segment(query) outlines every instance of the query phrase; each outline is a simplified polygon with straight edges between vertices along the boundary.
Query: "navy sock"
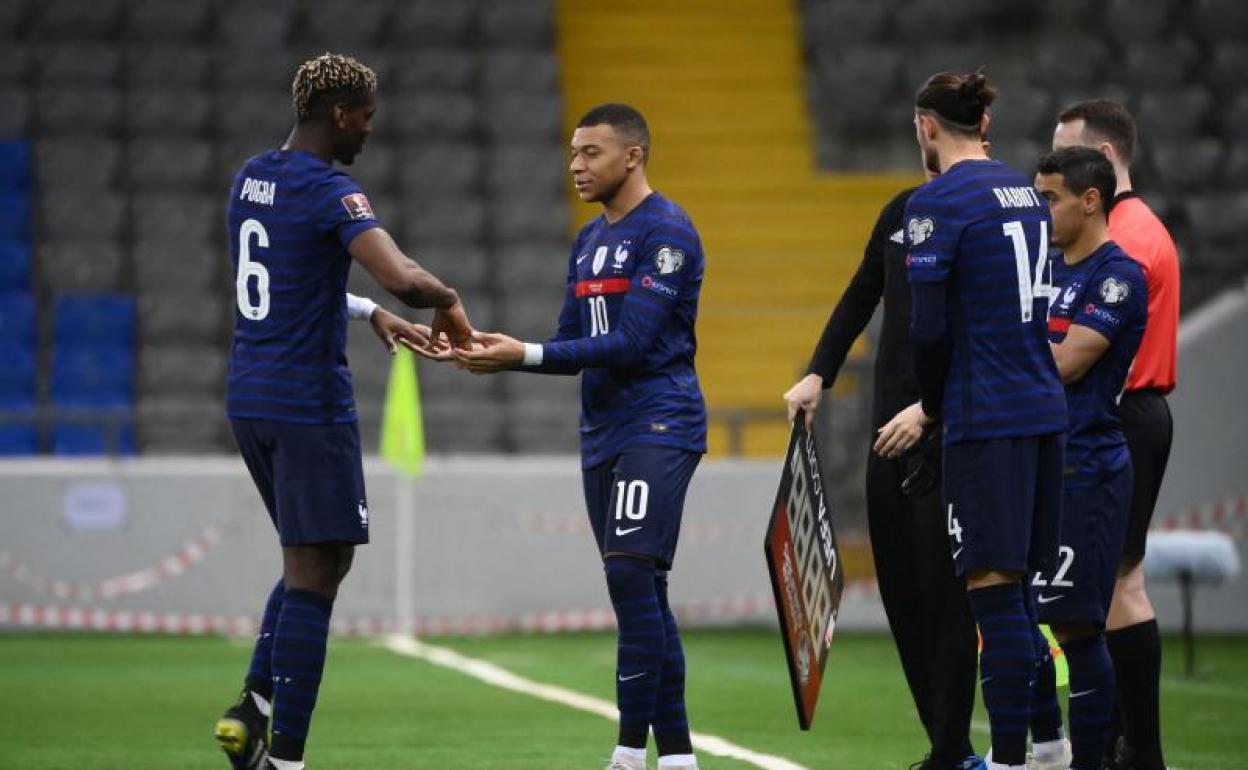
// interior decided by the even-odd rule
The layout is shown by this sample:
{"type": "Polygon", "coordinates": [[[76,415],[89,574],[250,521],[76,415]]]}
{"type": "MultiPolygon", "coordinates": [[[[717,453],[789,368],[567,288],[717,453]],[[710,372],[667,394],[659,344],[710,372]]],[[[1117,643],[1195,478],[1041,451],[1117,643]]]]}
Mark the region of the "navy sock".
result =
{"type": "Polygon", "coordinates": [[[1070,695],[1068,704],[1072,755],[1071,770],[1099,770],[1103,759],[1112,721],[1112,712],[1115,706],[1114,693],[1114,673],[1103,632],[1093,636],[1065,642],[1062,646],[1070,667],[1070,695]]]}
{"type": "Polygon", "coordinates": [[[645,748],[650,726],[654,719],[665,650],[665,629],[656,588],[654,567],[646,561],[628,557],[610,557],[605,560],[606,579],[618,626],[617,681],[617,701],[620,714],[618,745],[633,748],[645,748]]]}
{"type": "Polygon", "coordinates": [[[1029,591],[1025,591],[1026,608],[1033,633],[1033,643],[1038,653],[1030,707],[1030,729],[1033,742],[1046,742],[1056,740],[1062,737],[1062,714],[1057,695],[1056,670],[1049,642],[1040,630],[1035,602],[1029,591]]]}
{"type": "Polygon", "coordinates": [[[284,581],[279,580],[272,590],[266,604],[245,683],[245,688],[260,695],[267,700],[272,701],[273,687],[271,667],[273,640],[285,593],[284,581]]]}
{"type": "Polygon", "coordinates": [[[1025,760],[1032,683],[1036,662],[1032,625],[1025,609],[1021,583],[1016,582],[968,591],[968,596],[973,614],[984,638],[980,662],[981,688],[990,723],[993,761],[1007,765],[1023,765],[1025,760]]]}
{"type": "Polygon", "coordinates": [[[676,621],[668,602],[666,573],[658,573],[655,578],[656,590],[663,619],[665,634],[665,647],[655,712],[652,727],[659,756],[693,754],[685,705],[685,659],[676,621]]]}
{"type": "Polygon", "coordinates": [[[272,664],[274,689],[271,753],[276,759],[301,761],[313,710],[315,706],[324,666],[332,600],[321,594],[305,590],[291,589],[286,591],[274,636],[272,664]]]}
{"type": "Polygon", "coordinates": [[[1159,715],[1159,684],[1161,660],[1161,645],[1158,626],[1155,618],[1147,621],[1106,633],[1107,642],[1115,669],[1122,730],[1129,748],[1132,761],[1140,770],[1164,770],[1165,764],[1160,738],[1159,715]]]}

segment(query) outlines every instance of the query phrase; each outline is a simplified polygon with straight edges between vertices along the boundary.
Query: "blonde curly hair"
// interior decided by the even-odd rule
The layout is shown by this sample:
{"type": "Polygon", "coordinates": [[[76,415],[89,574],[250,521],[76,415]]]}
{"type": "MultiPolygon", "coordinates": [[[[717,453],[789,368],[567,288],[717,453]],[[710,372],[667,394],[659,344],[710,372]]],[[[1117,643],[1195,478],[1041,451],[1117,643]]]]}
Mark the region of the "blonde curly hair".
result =
{"type": "Polygon", "coordinates": [[[299,121],[311,119],[315,100],[330,94],[340,94],[345,97],[361,98],[376,91],[378,78],[372,69],[349,56],[327,52],[303,63],[297,70],[291,86],[293,106],[299,121]]]}

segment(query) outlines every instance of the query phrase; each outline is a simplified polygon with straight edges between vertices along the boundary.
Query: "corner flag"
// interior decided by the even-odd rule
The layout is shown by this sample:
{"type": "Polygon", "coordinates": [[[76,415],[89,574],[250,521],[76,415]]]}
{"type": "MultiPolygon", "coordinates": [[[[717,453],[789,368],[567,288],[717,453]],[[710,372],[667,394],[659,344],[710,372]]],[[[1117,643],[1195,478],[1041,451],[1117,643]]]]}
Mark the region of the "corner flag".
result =
{"type": "Polygon", "coordinates": [[[380,453],[387,462],[402,473],[415,477],[422,473],[425,448],[419,390],[414,354],[400,345],[394,355],[387,386],[381,435],[380,453]]]}

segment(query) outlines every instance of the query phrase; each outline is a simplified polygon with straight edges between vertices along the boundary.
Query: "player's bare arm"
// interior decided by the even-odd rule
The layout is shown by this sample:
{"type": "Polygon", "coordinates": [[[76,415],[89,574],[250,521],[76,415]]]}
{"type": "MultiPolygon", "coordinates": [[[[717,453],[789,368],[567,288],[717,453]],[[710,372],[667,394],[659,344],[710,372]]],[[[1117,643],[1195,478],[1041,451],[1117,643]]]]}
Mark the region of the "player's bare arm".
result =
{"type": "Polygon", "coordinates": [[[1097,331],[1086,326],[1076,324],[1071,326],[1065,339],[1060,343],[1051,346],[1063,385],[1077,382],[1083,378],[1093,366],[1110,347],[1111,341],[1097,331]]]}

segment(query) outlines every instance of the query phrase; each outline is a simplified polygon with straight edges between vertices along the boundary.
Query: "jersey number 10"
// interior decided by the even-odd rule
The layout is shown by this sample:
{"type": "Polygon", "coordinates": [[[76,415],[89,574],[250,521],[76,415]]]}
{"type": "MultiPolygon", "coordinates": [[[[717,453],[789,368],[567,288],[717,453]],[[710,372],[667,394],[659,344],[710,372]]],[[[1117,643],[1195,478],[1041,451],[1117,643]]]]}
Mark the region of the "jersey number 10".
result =
{"type": "Polygon", "coordinates": [[[270,312],[270,274],[262,264],[251,260],[251,245],[252,235],[256,236],[256,245],[262,248],[269,248],[269,237],[262,223],[255,219],[247,219],[241,225],[239,235],[238,273],[236,279],[236,295],[238,308],[243,317],[252,320],[263,320],[270,312]],[[249,288],[249,281],[255,277],[258,304],[252,304],[249,288]]]}
{"type": "Polygon", "coordinates": [[[1037,257],[1034,263],[1034,278],[1032,271],[1032,265],[1022,223],[1018,221],[1003,222],[1003,231],[1012,241],[1015,255],[1018,281],[1021,322],[1027,323],[1032,321],[1035,299],[1042,297],[1047,301],[1052,297],[1051,274],[1051,267],[1048,263],[1048,222],[1040,221],[1040,237],[1037,257]]]}

